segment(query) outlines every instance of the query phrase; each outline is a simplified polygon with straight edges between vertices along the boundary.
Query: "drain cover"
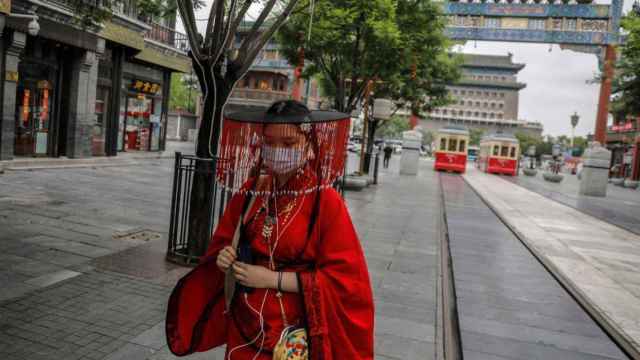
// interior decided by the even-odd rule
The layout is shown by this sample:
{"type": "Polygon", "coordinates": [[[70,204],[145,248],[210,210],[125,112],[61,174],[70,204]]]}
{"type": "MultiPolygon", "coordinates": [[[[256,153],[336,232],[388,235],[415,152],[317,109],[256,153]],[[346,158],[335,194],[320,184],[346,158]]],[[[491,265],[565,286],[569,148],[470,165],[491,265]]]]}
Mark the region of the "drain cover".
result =
{"type": "Polygon", "coordinates": [[[144,241],[148,241],[160,239],[161,235],[159,233],[146,229],[135,229],[119,232],[115,232],[112,236],[114,240],[125,240],[144,241]]]}

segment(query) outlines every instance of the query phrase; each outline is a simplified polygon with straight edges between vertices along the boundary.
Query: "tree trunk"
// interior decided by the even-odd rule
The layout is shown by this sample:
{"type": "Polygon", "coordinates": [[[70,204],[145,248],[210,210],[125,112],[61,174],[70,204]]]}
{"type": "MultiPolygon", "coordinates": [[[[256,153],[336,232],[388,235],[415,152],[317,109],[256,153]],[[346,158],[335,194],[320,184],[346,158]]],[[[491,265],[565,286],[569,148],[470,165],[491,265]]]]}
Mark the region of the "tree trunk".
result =
{"type": "Polygon", "coordinates": [[[373,150],[375,138],[375,134],[377,130],[379,124],[379,120],[369,120],[368,130],[367,136],[368,138],[366,144],[365,166],[364,167],[367,171],[364,172],[369,173],[371,162],[371,158],[373,154],[373,150]]]}
{"type": "MultiPolygon", "coordinates": [[[[191,185],[190,205],[188,218],[189,224],[189,255],[198,257],[204,255],[209,244],[213,229],[214,219],[216,212],[214,207],[218,188],[215,177],[216,173],[217,149],[222,122],[223,108],[229,94],[223,81],[219,78],[212,76],[210,71],[196,71],[203,89],[204,101],[202,115],[202,120],[200,124],[196,154],[199,159],[196,163],[191,185]]],[[[205,70],[210,68],[205,65],[205,70]]]]}

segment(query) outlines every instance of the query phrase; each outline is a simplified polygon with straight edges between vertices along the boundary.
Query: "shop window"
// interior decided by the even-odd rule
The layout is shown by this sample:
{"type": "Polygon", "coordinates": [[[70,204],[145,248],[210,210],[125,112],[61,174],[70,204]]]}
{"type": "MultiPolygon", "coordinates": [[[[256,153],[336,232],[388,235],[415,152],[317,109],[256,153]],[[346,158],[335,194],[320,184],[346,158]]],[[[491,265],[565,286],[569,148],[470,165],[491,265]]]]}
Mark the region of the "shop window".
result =
{"type": "Polygon", "coordinates": [[[507,157],[509,154],[509,147],[507,146],[503,146],[502,145],[501,150],[500,156],[505,157],[507,157]]]}
{"type": "Polygon", "coordinates": [[[441,138],[440,143],[440,150],[445,151],[446,149],[447,139],[445,138],[441,138]]]}
{"type": "Polygon", "coordinates": [[[457,146],[457,140],[455,139],[449,139],[449,142],[448,151],[454,151],[455,153],[457,146]]]}
{"type": "Polygon", "coordinates": [[[464,140],[460,140],[459,145],[459,152],[465,152],[466,141],[464,140]]]}

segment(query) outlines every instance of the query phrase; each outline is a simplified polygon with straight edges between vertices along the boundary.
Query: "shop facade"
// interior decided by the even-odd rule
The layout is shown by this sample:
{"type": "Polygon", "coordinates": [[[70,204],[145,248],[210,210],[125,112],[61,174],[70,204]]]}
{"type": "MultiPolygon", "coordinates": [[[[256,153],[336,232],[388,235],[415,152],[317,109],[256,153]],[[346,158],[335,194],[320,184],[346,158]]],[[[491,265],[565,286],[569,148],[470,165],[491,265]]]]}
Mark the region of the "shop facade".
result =
{"type": "Polygon", "coordinates": [[[623,119],[614,119],[613,125],[608,128],[607,139],[607,147],[612,153],[611,163],[612,169],[615,169],[611,176],[624,178],[636,181],[640,180],[640,118],[627,117],[623,119]]]}
{"type": "MultiPolygon", "coordinates": [[[[188,70],[190,62],[185,53],[166,44],[148,40],[145,36],[152,27],[123,15],[114,16],[105,26],[94,29],[80,29],[73,26],[71,16],[63,23],[64,10],[55,15],[52,7],[37,11],[40,32],[29,35],[28,20],[11,18],[0,11],[0,27],[3,40],[0,44],[1,69],[3,74],[1,94],[3,105],[0,125],[0,160],[9,160],[18,157],[69,157],[114,156],[123,151],[164,151],[167,123],[171,72],[188,70]]],[[[28,11],[26,1],[18,2],[13,0],[11,11],[21,13],[28,11]]]]}

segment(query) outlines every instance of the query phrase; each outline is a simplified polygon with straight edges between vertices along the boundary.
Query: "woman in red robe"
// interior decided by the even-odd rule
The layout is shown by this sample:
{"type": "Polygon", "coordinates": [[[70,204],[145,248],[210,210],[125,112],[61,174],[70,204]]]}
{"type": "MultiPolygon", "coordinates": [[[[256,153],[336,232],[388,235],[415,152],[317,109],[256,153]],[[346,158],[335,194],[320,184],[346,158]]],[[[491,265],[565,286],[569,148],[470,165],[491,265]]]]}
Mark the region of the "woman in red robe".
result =
{"type": "Polygon", "coordinates": [[[226,119],[221,147],[249,158],[234,161],[236,184],[241,178],[238,163],[260,169],[260,175],[241,180],[243,185],[232,198],[214,233],[206,255],[198,266],[178,282],[169,300],[166,324],[167,339],[170,350],[178,356],[204,351],[226,344],[226,360],[272,359],[274,349],[287,329],[306,329],[306,338],[295,359],[373,359],[373,333],[374,311],[369,276],[361,246],[343,199],[330,185],[344,164],[344,150],[349,123],[327,122],[328,115],[315,117],[302,104],[292,101],[283,101],[275,104],[258,118],[266,119],[258,126],[237,123],[234,131],[233,120],[226,119]],[[233,298],[225,300],[225,273],[238,283],[233,298]],[[240,232],[240,244],[238,248],[231,246],[237,227],[240,232]],[[239,137],[248,144],[250,151],[238,151],[239,137]]]}

